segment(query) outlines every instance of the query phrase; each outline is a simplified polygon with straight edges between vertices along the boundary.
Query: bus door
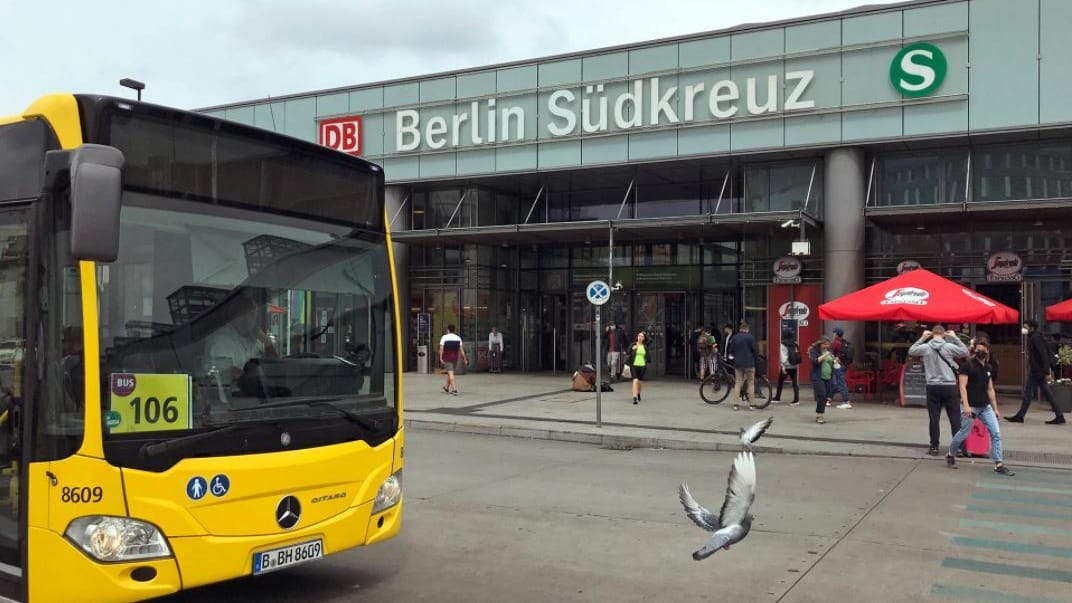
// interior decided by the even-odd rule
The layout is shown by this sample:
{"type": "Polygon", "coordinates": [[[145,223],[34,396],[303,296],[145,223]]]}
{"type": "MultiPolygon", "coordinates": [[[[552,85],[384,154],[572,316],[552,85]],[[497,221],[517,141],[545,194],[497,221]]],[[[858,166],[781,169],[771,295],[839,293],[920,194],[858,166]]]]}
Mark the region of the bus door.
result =
{"type": "Polygon", "coordinates": [[[22,438],[21,427],[15,403],[21,396],[21,372],[25,347],[24,324],[27,269],[28,210],[25,206],[0,209],[0,345],[4,346],[0,358],[0,601],[23,599],[24,524],[26,515],[22,510],[26,497],[24,493],[25,471],[20,442],[22,438]]]}

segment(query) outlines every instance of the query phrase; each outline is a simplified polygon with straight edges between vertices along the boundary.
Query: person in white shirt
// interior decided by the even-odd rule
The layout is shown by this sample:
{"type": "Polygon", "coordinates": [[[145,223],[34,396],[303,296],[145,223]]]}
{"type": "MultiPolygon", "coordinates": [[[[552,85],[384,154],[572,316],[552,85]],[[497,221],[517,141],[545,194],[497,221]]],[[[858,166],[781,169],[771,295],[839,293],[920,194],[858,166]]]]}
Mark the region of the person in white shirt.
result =
{"type": "Polygon", "coordinates": [[[498,332],[497,327],[492,327],[488,337],[489,363],[489,372],[496,373],[501,373],[502,365],[503,339],[502,333],[498,332]]]}
{"type": "Polygon", "coordinates": [[[443,389],[446,394],[457,395],[457,390],[455,376],[455,367],[459,361],[468,367],[468,361],[462,344],[462,340],[455,332],[455,326],[452,324],[447,326],[447,333],[442,336],[439,345],[439,356],[440,362],[447,374],[447,381],[443,389]]]}
{"type": "Polygon", "coordinates": [[[260,327],[260,312],[256,303],[244,293],[238,295],[232,302],[233,318],[225,325],[209,334],[206,340],[209,364],[216,369],[224,383],[230,383],[238,380],[242,375],[247,362],[254,359],[276,357],[276,351],[270,339],[260,327]]]}

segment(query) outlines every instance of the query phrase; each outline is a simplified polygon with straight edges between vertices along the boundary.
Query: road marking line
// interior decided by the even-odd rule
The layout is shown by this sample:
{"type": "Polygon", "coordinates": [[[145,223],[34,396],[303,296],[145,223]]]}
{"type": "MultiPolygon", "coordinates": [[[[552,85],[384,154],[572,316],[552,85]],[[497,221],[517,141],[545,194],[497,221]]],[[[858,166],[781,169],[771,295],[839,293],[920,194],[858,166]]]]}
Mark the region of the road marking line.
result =
{"type": "Polygon", "coordinates": [[[1050,488],[1031,486],[1025,486],[1020,484],[1008,483],[994,483],[978,482],[977,487],[986,489],[1007,490],[1026,492],[1069,495],[1072,496],[1072,489],[1056,488],[1050,488]]]}
{"type": "Polygon", "coordinates": [[[974,513],[1007,515],[1043,519],[1066,521],[1072,520],[1072,516],[1067,513],[1053,513],[1042,511],[1035,511],[1030,509],[985,507],[973,504],[969,504],[964,507],[966,511],[974,513]]]}
{"type": "Polygon", "coordinates": [[[1019,496],[1007,494],[991,492],[973,492],[972,498],[978,500],[996,501],[1050,506],[1065,507],[1072,508],[1072,500],[1066,500],[1019,496]]]}
{"type": "Polygon", "coordinates": [[[990,539],[984,539],[956,536],[951,538],[951,542],[956,545],[1018,553],[1072,559],[1072,548],[1044,546],[990,539]]]}
{"type": "Polygon", "coordinates": [[[1060,582],[1072,583],[1072,572],[1066,571],[1008,564],[994,563],[958,558],[945,558],[942,562],[943,567],[991,574],[1012,576],[1060,582]]]}
{"type": "Polygon", "coordinates": [[[1030,597],[1010,593],[943,583],[936,583],[931,586],[930,596],[943,597],[985,603],[1062,603],[1058,600],[1046,598],[1030,597]]]}
{"type": "Polygon", "coordinates": [[[960,526],[967,529],[978,528],[1013,532],[1016,533],[1040,535],[1049,535],[1072,538],[1072,530],[1048,526],[1032,525],[969,519],[960,519],[960,526]]]}

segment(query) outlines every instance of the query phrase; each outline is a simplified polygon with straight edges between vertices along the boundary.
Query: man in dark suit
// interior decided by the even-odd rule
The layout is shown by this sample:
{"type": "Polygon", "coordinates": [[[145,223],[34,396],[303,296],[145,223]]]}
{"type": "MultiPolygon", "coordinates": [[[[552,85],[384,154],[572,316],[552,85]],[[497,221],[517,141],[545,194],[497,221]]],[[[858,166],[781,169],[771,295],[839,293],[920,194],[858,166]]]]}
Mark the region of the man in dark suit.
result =
{"type": "Polygon", "coordinates": [[[1057,404],[1048,382],[1048,377],[1053,358],[1043,336],[1038,330],[1038,323],[1034,320],[1026,320],[1021,331],[1026,337],[1026,345],[1029,361],[1028,373],[1025,379],[1023,400],[1019,411],[1011,417],[1005,417],[1008,421],[1022,423],[1031,404],[1040,390],[1043,396],[1049,403],[1055,414],[1055,418],[1045,423],[1050,424],[1064,424],[1066,421],[1061,410],[1057,404]]]}

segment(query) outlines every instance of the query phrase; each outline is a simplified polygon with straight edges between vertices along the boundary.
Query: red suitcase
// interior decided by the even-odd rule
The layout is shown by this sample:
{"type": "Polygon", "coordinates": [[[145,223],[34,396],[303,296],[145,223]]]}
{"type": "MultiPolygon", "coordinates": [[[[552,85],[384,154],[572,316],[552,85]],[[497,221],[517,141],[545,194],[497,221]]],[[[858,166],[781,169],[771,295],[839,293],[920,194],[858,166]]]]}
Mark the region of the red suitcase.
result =
{"type": "Polygon", "coordinates": [[[989,456],[990,452],[990,440],[988,431],[983,421],[979,418],[975,418],[970,432],[967,438],[965,445],[966,452],[971,456],[989,456]]]}

